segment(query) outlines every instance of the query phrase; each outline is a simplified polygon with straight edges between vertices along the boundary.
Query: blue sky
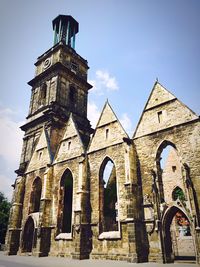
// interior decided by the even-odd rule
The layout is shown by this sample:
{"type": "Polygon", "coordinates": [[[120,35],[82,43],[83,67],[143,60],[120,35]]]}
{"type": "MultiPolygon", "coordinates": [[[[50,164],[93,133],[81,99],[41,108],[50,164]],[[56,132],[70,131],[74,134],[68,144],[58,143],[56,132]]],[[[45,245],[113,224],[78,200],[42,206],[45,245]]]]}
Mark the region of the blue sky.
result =
{"type": "Polygon", "coordinates": [[[88,115],[94,125],[107,98],[130,136],[132,135],[156,78],[176,96],[198,114],[200,113],[200,92],[199,88],[200,80],[199,72],[200,68],[200,0],[103,0],[99,1],[91,0],[33,0],[0,0],[0,35],[1,47],[0,51],[1,65],[0,114],[0,189],[10,198],[12,190],[9,185],[17,178],[13,171],[18,168],[19,156],[21,149],[21,141],[23,134],[19,129],[27,117],[31,89],[26,83],[34,77],[34,64],[37,58],[53,45],[52,20],[59,14],[71,14],[79,23],[79,31],[76,42],[76,51],[88,61],[90,67],[89,74],[89,79],[95,88],[90,91],[88,115]]]}

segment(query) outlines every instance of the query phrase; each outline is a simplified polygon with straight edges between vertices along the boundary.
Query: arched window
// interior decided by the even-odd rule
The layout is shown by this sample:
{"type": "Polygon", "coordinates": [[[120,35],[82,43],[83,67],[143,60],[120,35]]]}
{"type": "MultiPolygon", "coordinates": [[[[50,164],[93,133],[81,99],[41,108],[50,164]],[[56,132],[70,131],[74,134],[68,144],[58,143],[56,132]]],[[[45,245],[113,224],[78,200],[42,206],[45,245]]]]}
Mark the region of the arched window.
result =
{"type": "Polygon", "coordinates": [[[116,171],[115,166],[113,162],[110,158],[107,157],[103,162],[100,169],[100,186],[99,190],[100,194],[99,196],[100,200],[100,228],[101,226],[100,232],[117,231],[118,231],[118,219],[117,190],[116,171]]]}
{"type": "Polygon", "coordinates": [[[29,213],[38,212],[39,212],[40,207],[40,203],[42,187],[42,183],[40,178],[38,176],[34,181],[32,187],[31,193],[30,206],[29,213]]]}
{"type": "Polygon", "coordinates": [[[182,201],[185,201],[185,196],[183,190],[178,186],[173,190],[172,195],[172,200],[176,201],[178,199],[182,201]]]}
{"type": "Polygon", "coordinates": [[[62,176],[60,183],[60,207],[59,205],[60,212],[58,220],[59,218],[59,223],[58,228],[59,226],[59,232],[66,233],[71,233],[72,225],[72,212],[73,192],[73,179],[71,171],[68,169],[67,169],[62,176]]]}
{"type": "Polygon", "coordinates": [[[172,191],[173,191],[175,187],[184,188],[180,158],[177,151],[176,146],[172,143],[168,141],[164,141],[159,148],[157,154],[156,161],[157,167],[157,171],[159,190],[161,202],[163,202],[170,203],[172,199],[172,191]]]}

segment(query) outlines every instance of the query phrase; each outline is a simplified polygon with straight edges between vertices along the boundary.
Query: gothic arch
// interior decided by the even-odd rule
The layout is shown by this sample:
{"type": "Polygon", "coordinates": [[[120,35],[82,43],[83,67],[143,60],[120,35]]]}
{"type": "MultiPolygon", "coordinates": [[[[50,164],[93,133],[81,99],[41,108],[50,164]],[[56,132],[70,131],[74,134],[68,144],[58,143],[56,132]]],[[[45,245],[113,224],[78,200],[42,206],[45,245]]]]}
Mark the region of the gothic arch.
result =
{"type": "MultiPolygon", "coordinates": [[[[165,212],[162,219],[162,228],[163,246],[163,250],[164,262],[167,263],[174,262],[174,260],[184,258],[182,259],[188,258],[195,259],[195,255],[196,251],[195,245],[194,226],[188,214],[185,209],[180,206],[176,205],[172,205],[174,206],[169,207],[165,212]],[[182,215],[188,222],[187,224],[189,228],[190,226],[190,233],[191,237],[190,242],[192,244],[193,248],[193,255],[187,255],[188,248],[181,248],[183,249],[182,253],[176,251],[174,251],[179,249],[173,245],[174,241],[174,235],[172,234],[171,225],[172,227],[172,222],[175,218],[177,214],[182,214],[182,215]]],[[[179,243],[184,242],[184,238],[182,241],[179,237],[179,243]]],[[[187,245],[189,245],[188,240],[187,241],[187,245]]]]}
{"type": "Polygon", "coordinates": [[[102,162],[100,166],[99,173],[99,209],[100,213],[99,217],[100,225],[100,233],[104,232],[117,231],[119,230],[118,219],[118,190],[116,173],[116,169],[115,165],[113,161],[110,157],[106,156],[102,162]],[[108,165],[110,161],[111,166],[110,164],[111,169],[106,170],[106,169],[108,165]],[[106,178],[105,180],[105,176],[107,176],[106,178]]]}
{"type": "Polygon", "coordinates": [[[58,217],[58,233],[72,233],[72,221],[73,201],[73,186],[74,188],[73,181],[73,175],[70,169],[68,168],[67,168],[62,175],[61,180],[60,178],[59,193],[59,198],[58,217]]]}
{"type": "Polygon", "coordinates": [[[42,190],[42,182],[40,178],[41,177],[36,177],[33,182],[32,185],[31,189],[30,200],[29,213],[38,212],[39,212],[40,206],[40,202],[42,190]]]}
{"type": "Polygon", "coordinates": [[[100,165],[99,172],[99,177],[102,177],[103,175],[104,170],[108,162],[111,162],[115,167],[115,164],[112,158],[111,157],[106,155],[100,165]]]}
{"type": "Polygon", "coordinates": [[[173,189],[172,194],[172,200],[175,201],[179,198],[179,199],[184,201],[185,200],[185,196],[184,192],[182,188],[178,186],[177,186],[173,189]]]}
{"type": "Polygon", "coordinates": [[[23,230],[22,237],[22,252],[32,252],[32,248],[34,247],[35,231],[35,227],[34,218],[33,220],[32,216],[29,216],[25,223],[23,230]]]}
{"type": "Polygon", "coordinates": [[[169,196],[172,192],[167,192],[171,186],[171,191],[172,191],[172,185],[174,189],[177,185],[176,182],[180,183],[178,184],[182,189],[184,188],[183,192],[185,193],[185,186],[183,182],[183,170],[181,160],[176,145],[172,142],[168,140],[165,140],[161,142],[156,151],[156,156],[155,160],[157,175],[159,194],[160,192],[160,201],[161,203],[166,201],[166,193],[167,193],[167,198],[169,202],[169,196]],[[177,175],[177,179],[179,180],[171,179],[177,175]],[[164,155],[164,163],[162,162],[162,158],[164,155]],[[171,164],[175,162],[175,166],[172,165],[171,164]],[[168,162],[168,169],[166,168],[167,164],[168,162]],[[170,187],[166,184],[170,183],[170,187]],[[169,169],[169,165],[170,165],[171,170],[169,169]],[[166,166],[162,166],[163,163],[166,166]],[[167,150],[167,154],[166,156],[166,152],[167,150]]]}
{"type": "Polygon", "coordinates": [[[178,155],[179,155],[176,145],[172,142],[168,140],[162,140],[156,150],[156,156],[155,154],[156,164],[157,164],[163,151],[167,146],[171,146],[172,147],[176,150],[178,155]]]}

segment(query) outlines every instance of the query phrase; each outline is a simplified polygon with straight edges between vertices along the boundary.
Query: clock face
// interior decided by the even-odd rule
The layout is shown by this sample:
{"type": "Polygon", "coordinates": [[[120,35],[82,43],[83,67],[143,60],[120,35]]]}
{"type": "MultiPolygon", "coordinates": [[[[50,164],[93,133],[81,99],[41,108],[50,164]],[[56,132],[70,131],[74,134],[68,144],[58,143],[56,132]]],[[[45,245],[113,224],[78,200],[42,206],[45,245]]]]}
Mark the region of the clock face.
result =
{"type": "Polygon", "coordinates": [[[43,66],[44,70],[45,69],[49,67],[51,64],[51,60],[52,59],[48,58],[44,61],[43,66]]]}

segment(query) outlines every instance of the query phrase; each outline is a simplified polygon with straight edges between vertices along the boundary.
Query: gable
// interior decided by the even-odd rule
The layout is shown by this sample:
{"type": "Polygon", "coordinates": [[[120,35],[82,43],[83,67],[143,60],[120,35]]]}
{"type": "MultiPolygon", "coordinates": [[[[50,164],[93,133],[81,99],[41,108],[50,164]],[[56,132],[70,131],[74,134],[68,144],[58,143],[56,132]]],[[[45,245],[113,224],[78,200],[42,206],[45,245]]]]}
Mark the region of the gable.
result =
{"type": "Polygon", "coordinates": [[[82,142],[78,131],[75,123],[73,119],[72,114],[69,119],[65,128],[64,134],[59,146],[58,150],[55,157],[54,163],[57,163],[66,160],[76,157],[80,156],[84,151],[83,143],[82,142]]]}
{"type": "Polygon", "coordinates": [[[47,166],[47,164],[50,164],[52,160],[49,143],[48,142],[48,135],[47,131],[43,128],[37,144],[35,148],[31,159],[28,165],[26,172],[30,172],[47,166]]]}
{"type": "Polygon", "coordinates": [[[100,127],[109,123],[111,123],[117,121],[117,118],[108,102],[109,101],[107,101],[100,116],[99,120],[97,124],[97,127],[100,127]]]}
{"type": "Polygon", "coordinates": [[[88,152],[89,151],[90,152],[104,148],[117,144],[121,143],[123,142],[123,138],[128,138],[128,136],[112,109],[108,102],[107,102],[104,107],[99,120],[96,127],[95,131],[90,143],[88,152]]]}
{"type": "Polygon", "coordinates": [[[140,137],[155,132],[171,127],[186,123],[193,120],[198,119],[198,116],[185,105],[180,101],[161,85],[157,82],[156,82],[148,100],[136,129],[134,136],[134,138],[140,137]]]}
{"type": "Polygon", "coordinates": [[[145,110],[167,102],[168,101],[175,99],[177,98],[172,94],[165,88],[160,84],[161,83],[156,82],[151,93],[146,105],[145,110]]]}

